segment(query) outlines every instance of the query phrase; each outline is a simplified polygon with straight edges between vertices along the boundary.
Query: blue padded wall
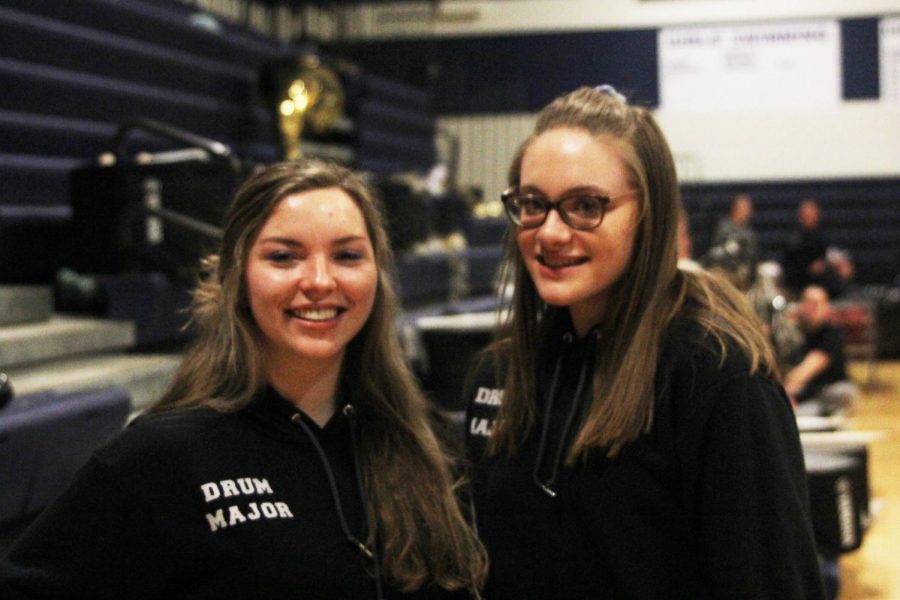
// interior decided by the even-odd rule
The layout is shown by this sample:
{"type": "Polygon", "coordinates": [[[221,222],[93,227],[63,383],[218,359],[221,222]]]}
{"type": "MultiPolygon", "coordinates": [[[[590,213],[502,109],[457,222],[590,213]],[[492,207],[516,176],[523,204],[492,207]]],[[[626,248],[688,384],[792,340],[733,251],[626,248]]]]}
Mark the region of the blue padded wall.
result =
{"type": "Polygon", "coordinates": [[[754,210],[751,225],[758,233],[760,258],[778,260],[782,258],[791,234],[796,226],[796,209],[801,201],[808,198],[815,199],[821,208],[822,218],[821,228],[833,244],[849,251],[856,267],[855,282],[861,284],[890,284],[900,273],[900,178],[873,178],[818,181],[741,182],[683,185],[682,190],[683,203],[690,219],[695,258],[701,256],[708,250],[711,235],[717,221],[726,215],[731,198],[738,192],[748,193],[753,198],[754,210]]]}
{"type": "Polygon", "coordinates": [[[843,96],[847,100],[864,99],[877,99],[880,95],[878,19],[873,18],[841,20],[843,96]]]}
{"type": "MultiPolygon", "coordinates": [[[[360,42],[339,45],[336,50],[367,65],[376,72],[394,73],[433,92],[436,114],[467,114],[536,111],[558,95],[581,85],[612,84],[640,104],[655,106],[659,103],[657,29],[628,29],[561,33],[524,33],[504,35],[360,42]]],[[[848,100],[878,98],[879,92],[877,18],[839,20],[842,38],[841,56],[843,97],[848,100]]]]}
{"type": "Polygon", "coordinates": [[[626,91],[641,104],[658,104],[656,30],[627,30],[571,33],[537,34],[352,43],[340,45],[334,50],[366,64],[377,73],[397,73],[416,84],[431,90],[436,114],[456,114],[531,111],[536,110],[558,95],[580,85],[608,83],[626,91]]]}

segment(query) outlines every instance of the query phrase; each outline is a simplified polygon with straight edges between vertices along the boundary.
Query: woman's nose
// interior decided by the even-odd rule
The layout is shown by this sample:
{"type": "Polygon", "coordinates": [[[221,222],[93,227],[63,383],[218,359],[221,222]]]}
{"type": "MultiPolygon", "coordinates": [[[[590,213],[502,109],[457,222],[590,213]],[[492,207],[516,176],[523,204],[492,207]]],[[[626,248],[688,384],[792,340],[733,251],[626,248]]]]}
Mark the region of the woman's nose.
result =
{"type": "Polygon", "coordinates": [[[567,243],[571,238],[572,234],[572,230],[570,226],[564,222],[558,210],[551,210],[548,213],[543,224],[538,228],[537,235],[538,240],[543,244],[552,245],[557,245],[567,243]]]}
{"type": "Polygon", "coordinates": [[[304,267],[299,282],[300,288],[305,295],[313,297],[325,295],[329,293],[335,288],[336,284],[331,267],[326,257],[310,257],[304,267]]]}

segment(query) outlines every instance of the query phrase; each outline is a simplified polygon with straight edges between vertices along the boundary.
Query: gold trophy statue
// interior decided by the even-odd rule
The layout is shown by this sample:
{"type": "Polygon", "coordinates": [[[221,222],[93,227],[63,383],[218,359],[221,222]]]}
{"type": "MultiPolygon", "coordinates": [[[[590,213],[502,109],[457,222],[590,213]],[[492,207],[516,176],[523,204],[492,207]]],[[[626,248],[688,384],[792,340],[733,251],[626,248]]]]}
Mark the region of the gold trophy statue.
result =
{"type": "Polygon", "coordinates": [[[318,56],[305,54],[297,58],[293,57],[272,63],[265,68],[261,82],[265,91],[275,103],[278,128],[281,136],[284,158],[293,159],[301,156],[301,139],[306,123],[318,134],[326,132],[343,115],[344,95],[340,80],[334,71],[322,65],[318,56]]]}

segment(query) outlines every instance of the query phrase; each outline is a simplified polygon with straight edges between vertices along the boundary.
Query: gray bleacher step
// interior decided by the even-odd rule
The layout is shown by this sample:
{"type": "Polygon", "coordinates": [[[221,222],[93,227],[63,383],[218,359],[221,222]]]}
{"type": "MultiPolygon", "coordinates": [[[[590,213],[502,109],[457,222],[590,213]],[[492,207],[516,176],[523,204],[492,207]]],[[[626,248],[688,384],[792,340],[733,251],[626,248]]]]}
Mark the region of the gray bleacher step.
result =
{"type": "Polygon", "coordinates": [[[54,306],[53,291],[51,287],[47,286],[17,285],[1,285],[0,290],[0,325],[29,323],[47,320],[52,316],[54,306]]]}
{"type": "Polygon", "coordinates": [[[14,366],[31,364],[71,356],[101,352],[109,352],[126,349],[132,346],[135,340],[135,326],[130,322],[56,315],[46,321],[38,323],[11,325],[0,327],[0,368],[7,369],[14,366]]]}
{"type": "Polygon", "coordinates": [[[168,385],[181,358],[178,354],[116,354],[64,359],[43,364],[10,370],[8,375],[17,396],[37,392],[51,390],[66,392],[97,388],[116,387],[125,388],[131,394],[133,411],[142,410],[160,397],[168,385]]]}

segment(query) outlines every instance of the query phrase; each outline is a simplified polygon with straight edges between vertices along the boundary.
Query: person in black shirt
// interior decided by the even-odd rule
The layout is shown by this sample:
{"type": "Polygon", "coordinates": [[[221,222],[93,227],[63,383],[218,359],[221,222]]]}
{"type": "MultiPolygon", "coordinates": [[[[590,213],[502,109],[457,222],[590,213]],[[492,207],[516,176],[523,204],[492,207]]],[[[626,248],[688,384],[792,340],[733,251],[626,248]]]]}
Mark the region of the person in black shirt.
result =
{"type": "Polygon", "coordinates": [[[785,390],[799,404],[816,404],[816,412],[830,413],[842,408],[848,408],[858,394],[855,384],[849,380],[846,368],[843,332],[830,321],[831,308],[828,293],[823,287],[812,285],[803,290],[799,305],[799,322],[805,337],[804,342],[797,354],[796,363],[785,377],[785,390]]]}
{"type": "Polygon", "coordinates": [[[812,532],[804,462],[792,405],[775,377],[773,353],[746,299],[726,280],[701,270],[677,269],[677,229],[681,208],[672,155],[649,110],[631,105],[611,87],[580,88],[551,102],[539,115],[535,130],[515,156],[503,200],[510,223],[504,281],[513,288],[508,318],[470,378],[466,427],[478,528],[492,560],[485,595],[491,599],[718,598],[816,599],[825,597],[812,532]]]}
{"type": "Polygon", "coordinates": [[[852,262],[845,252],[833,248],[821,227],[821,211],[817,202],[811,198],[801,202],[797,210],[798,229],[791,236],[784,258],[785,285],[796,294],[809,285],[818,285],[826,289],[831,297],[842,294],[846,289],[855,272],[852,262]]]}
{"type": "Polygon", "coordinates": [[[0,563],[0,598],[294,598],[308,600],[477,597],[486,569],[486,555],[457,498],[455,469],[425,401],[405,363],[395,326],[390,247],[375,200],[364,180],[343,167],[311,159],[273,165],[252,176],[238,192],[226,214],[221,251],[205,260],[203,278],[195,294],[193,322],[198,334],[161,402],[92,458],[71,488],[34,523],[0,563]]]}

